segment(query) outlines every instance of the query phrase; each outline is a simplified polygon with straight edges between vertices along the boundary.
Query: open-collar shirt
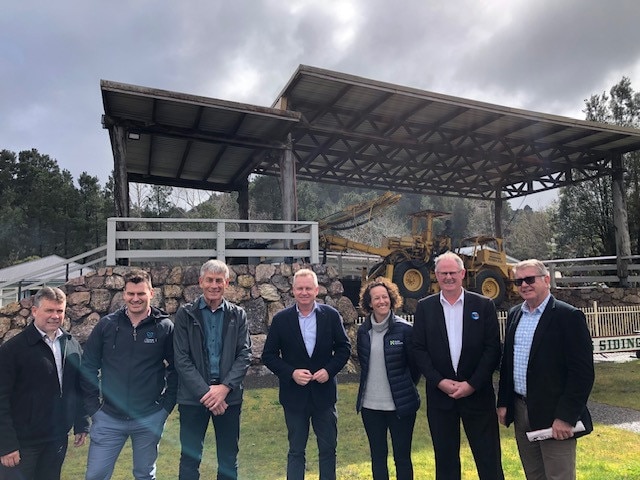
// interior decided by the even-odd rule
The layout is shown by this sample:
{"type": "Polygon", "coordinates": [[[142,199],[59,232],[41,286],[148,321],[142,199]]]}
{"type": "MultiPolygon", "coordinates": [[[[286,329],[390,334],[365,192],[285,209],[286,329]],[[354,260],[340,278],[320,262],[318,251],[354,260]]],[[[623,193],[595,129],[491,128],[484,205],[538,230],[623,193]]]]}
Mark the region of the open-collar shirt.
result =
{"type": "Polygon", "coordinates": [[[451,359],[454,371],[457,371],[462,348],[463,320],[464,298],[464,288],[459,297],[452,304],[447,300],[442,292],[440,294],[440,302],[443,308],[451,359]]]}
{"type": "Polygon", "coordinates": [[[317,320],[316,316],[317,304],[315,301],[311,312],[307,315],[302,315],[296,304],[296,310],[298,314],[298,319],[300,328],[307,352],[310,358],[312,355],[316,344],[317,328],[317,320]]]}
{"type": "Polygon", "coordinates": [[[58,328],[55,335],[54,340],[50,339],[47,334],[37,327],[35,327],[42,336],[45,343],[49,346],[52,351],[55,360],[58,378],[60,386],[62,389],[63,367],[63,359],[61,343],[60,338],[63,334],[60,328],[58,328]]]}
{"type": "Polygon", "coordinates": [[[529,358],[534,335],[540,319],[549,301],[551,295],[549,293],[541,304],[533,310],[529,309],[528,304],[524,301],[521,307],[522,314],[517,326],[514,339],[514,356],[513,360],[514,364],[513,372],[514,380],[514,389],[516,393],[523,396],[527,397],[527,385],[526,380],[529,358]]]}

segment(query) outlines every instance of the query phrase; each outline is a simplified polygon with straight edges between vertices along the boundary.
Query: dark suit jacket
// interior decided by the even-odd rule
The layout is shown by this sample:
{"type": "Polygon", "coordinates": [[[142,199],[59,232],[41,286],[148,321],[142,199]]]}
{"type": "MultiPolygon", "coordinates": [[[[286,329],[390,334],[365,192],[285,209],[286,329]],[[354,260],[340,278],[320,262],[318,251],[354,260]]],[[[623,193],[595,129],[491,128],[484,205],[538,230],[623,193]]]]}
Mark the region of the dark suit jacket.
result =
{"type": "Polygon", "coordinates": [[[19,449],[56,441],[67,436],[72,426],[75,434],[89,432],[89,421],[83,406],[80,384],[80,369],[82,350],[77,340],[64,330],[60,339],[63,356],[63,383],[61,391],[54,356],[51,349],[45,342],[32,321],[21,333],[8,340],[0,346],[0,457],[19,449]]]}
{"type": "MultiPolygon", "coordinates": [[[[532,429],[549,428],[556,417],[574,426],[582,416],[586,424],[591,421],[585,406],[594,381],[593,349],[591,339],[583,312],[564,302],[557,300],[551,296],[535,331],[529,359],[527,374],[527,405],[530,424],[532,429]]],[[[500,382],[497,407],[507,407],[507,426],[513,421],[514,398],[513,367],[514,335],[521,316],[520,304],[509,311],[503,358],[500,375],[500,382]]]]}
{"type": "Polygon", "coordinates": [[[434,294],[418,302],[413,331],[413,350],[416,362],[421,372],[426,377],[426,390],[428,406],[442,409],[453,408],[455,401],[438,388],[439,382],[445,378],[468,382],[475,390],[474,394],[456,401],[464,408],[483,410],[495,408],[495,395],[492,383],[492,375],[500,361],[500,345],[498,324],[495,306],[489,298],[465,290],[463,312],[463,326],[462,349],[457,374],[453,368],[450,353],[443,308],[440,302],[440,294],[434,294]]]}
{"type": "Polygon", "coordinates": [[[317,332],[315,348],[311,357],[307,354],[299,324],[297,310],[295,304],[275,314],[269,330],[262,355],[262,361],[279,379],[279,399],[284,408],[295,410],[302,410],[308,405],[321,409],[330,407],[337,401],[337,387],[336,376],[346,363],[350,355],[350,343],[345,331],[340,314],[334,308],[320,303],[316,310],[317,332]],[[330,380],[322,384],[314,381],[305,386],[300,386],[292,379],[294,369],[308,369],[313,373],[324,368],[330,376],[330,380]]]}

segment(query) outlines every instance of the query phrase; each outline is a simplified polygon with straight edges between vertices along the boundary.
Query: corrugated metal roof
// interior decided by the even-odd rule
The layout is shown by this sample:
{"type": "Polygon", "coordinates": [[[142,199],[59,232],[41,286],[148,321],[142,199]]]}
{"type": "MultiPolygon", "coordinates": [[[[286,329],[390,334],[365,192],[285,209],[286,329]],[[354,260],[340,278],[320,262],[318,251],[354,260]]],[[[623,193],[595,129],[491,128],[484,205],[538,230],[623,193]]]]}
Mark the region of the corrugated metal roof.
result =
{"type": "Polygon", "coordinates": [[[175,185],[222,191],[239,190],[265,151],[283,149],[290,129],[299,122],[300,114],[293,112],[126,84],[102,80],[101,86],[105,115],[103,121],[104,125],[120,125],[128,131],[126,165],[129,181],[157,184],[175,185]]]}
{"type": "MultiPolygon", "coordinates": [[[[67,270],[65,265],[66,259],[57,255],[51,255],[49,256],[0,269],[0,283],[12,280],[19,279],[26,281],[48,281],[53,282],[57,281],[64,282],[67,278],[67,270]]],[[[69,266],[68,278],[74,278],[94,270],[90,268],[85,268],[81,271],[82,265],[72,262],[69,266]]]]}
{"type": "MultiPolygon", "coordinates": [[[[476,198],[495,198],[500,191],[508,199],[569,184],[581,174],[588,179],[610,174],[610,156],[640,149],[640,130],[601,124],[496,105],[444,95],[301,65],[291,78],[274,105],[283,103],[303,115],[303,122],[294,130],[293,145],[298,164],[297,179],[405,192],[476,198]]],[[[258,170],[262,173],[277,175],[277,163],[262,162],[258,170]]]]}
{"type": "Polygon", "coordinates": [[[287,135],[291,132],[298,179],[397,192],[494,199],[498,196],[512,198],[567,185],[579,179],[591,179],[610,174],[612,157],[640,149],[640,130],[579,120],[474,101],[377,81],[308,66],[301,65],[270,108],[105,81],[101,82],[106,125],[121,125],[131,134],[140,134],[140,140],[127,139],[126,165],[130,181],[174,185],[223,191],[239,190],[250,173],[279,175],[278,156],[271,153],[286,148],[287,135]]]}

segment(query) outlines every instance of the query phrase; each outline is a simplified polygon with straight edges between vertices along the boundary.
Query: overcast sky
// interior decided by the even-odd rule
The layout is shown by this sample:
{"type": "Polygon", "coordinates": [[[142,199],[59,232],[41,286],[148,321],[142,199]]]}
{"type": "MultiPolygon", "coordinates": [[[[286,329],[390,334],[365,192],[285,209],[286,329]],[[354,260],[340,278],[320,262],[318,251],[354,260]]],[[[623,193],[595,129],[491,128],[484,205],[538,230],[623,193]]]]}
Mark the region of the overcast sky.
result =
{"type": "MultiPolygon", "coordinates": [[[[76,178],[84,171],[105,182],[114,165],[107,132],[99,124],[103,110],[99,83],[102,79],[260,105],[270,106],[300,63],[430,91],[509,106],[583,119],[584,99],[608,90],[624,76],[630,77],[635,91],[640,89],[640,2],[633,0],[242,0],[132,0],[92,1],[70,0],[45,1],[25,0],[3,2],[0,18],[0,148],[16,152],[33,148],[54,158],[76,178]]],[[[542,200],[530,195],[524,202],[536,208],[542,200]]]]}

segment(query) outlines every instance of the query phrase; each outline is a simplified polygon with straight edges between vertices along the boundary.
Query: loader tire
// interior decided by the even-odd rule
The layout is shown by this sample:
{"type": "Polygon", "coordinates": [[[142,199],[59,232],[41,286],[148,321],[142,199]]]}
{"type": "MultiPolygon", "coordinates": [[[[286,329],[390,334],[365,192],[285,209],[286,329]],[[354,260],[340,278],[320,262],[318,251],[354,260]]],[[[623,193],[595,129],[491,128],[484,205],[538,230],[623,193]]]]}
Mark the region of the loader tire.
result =
{"type": "Polygon", "coordinates": [[[475,288],[472,290],[493,300],[496,306],[500,305],[506,299],[506,289],[504,280],[497,272],[490,270],[485,270],[477,273],[475,280],[475,288]]]}
{"type": "Polygon", "coordinates": [[[428,268],[424,265],[420,266],[415,266],[413,261],[407,260],[395,266],[392,280],[398,287],[400,294],[405,298],[422,298],[426,296],[430,289],[430,277],[428,268]]]}

